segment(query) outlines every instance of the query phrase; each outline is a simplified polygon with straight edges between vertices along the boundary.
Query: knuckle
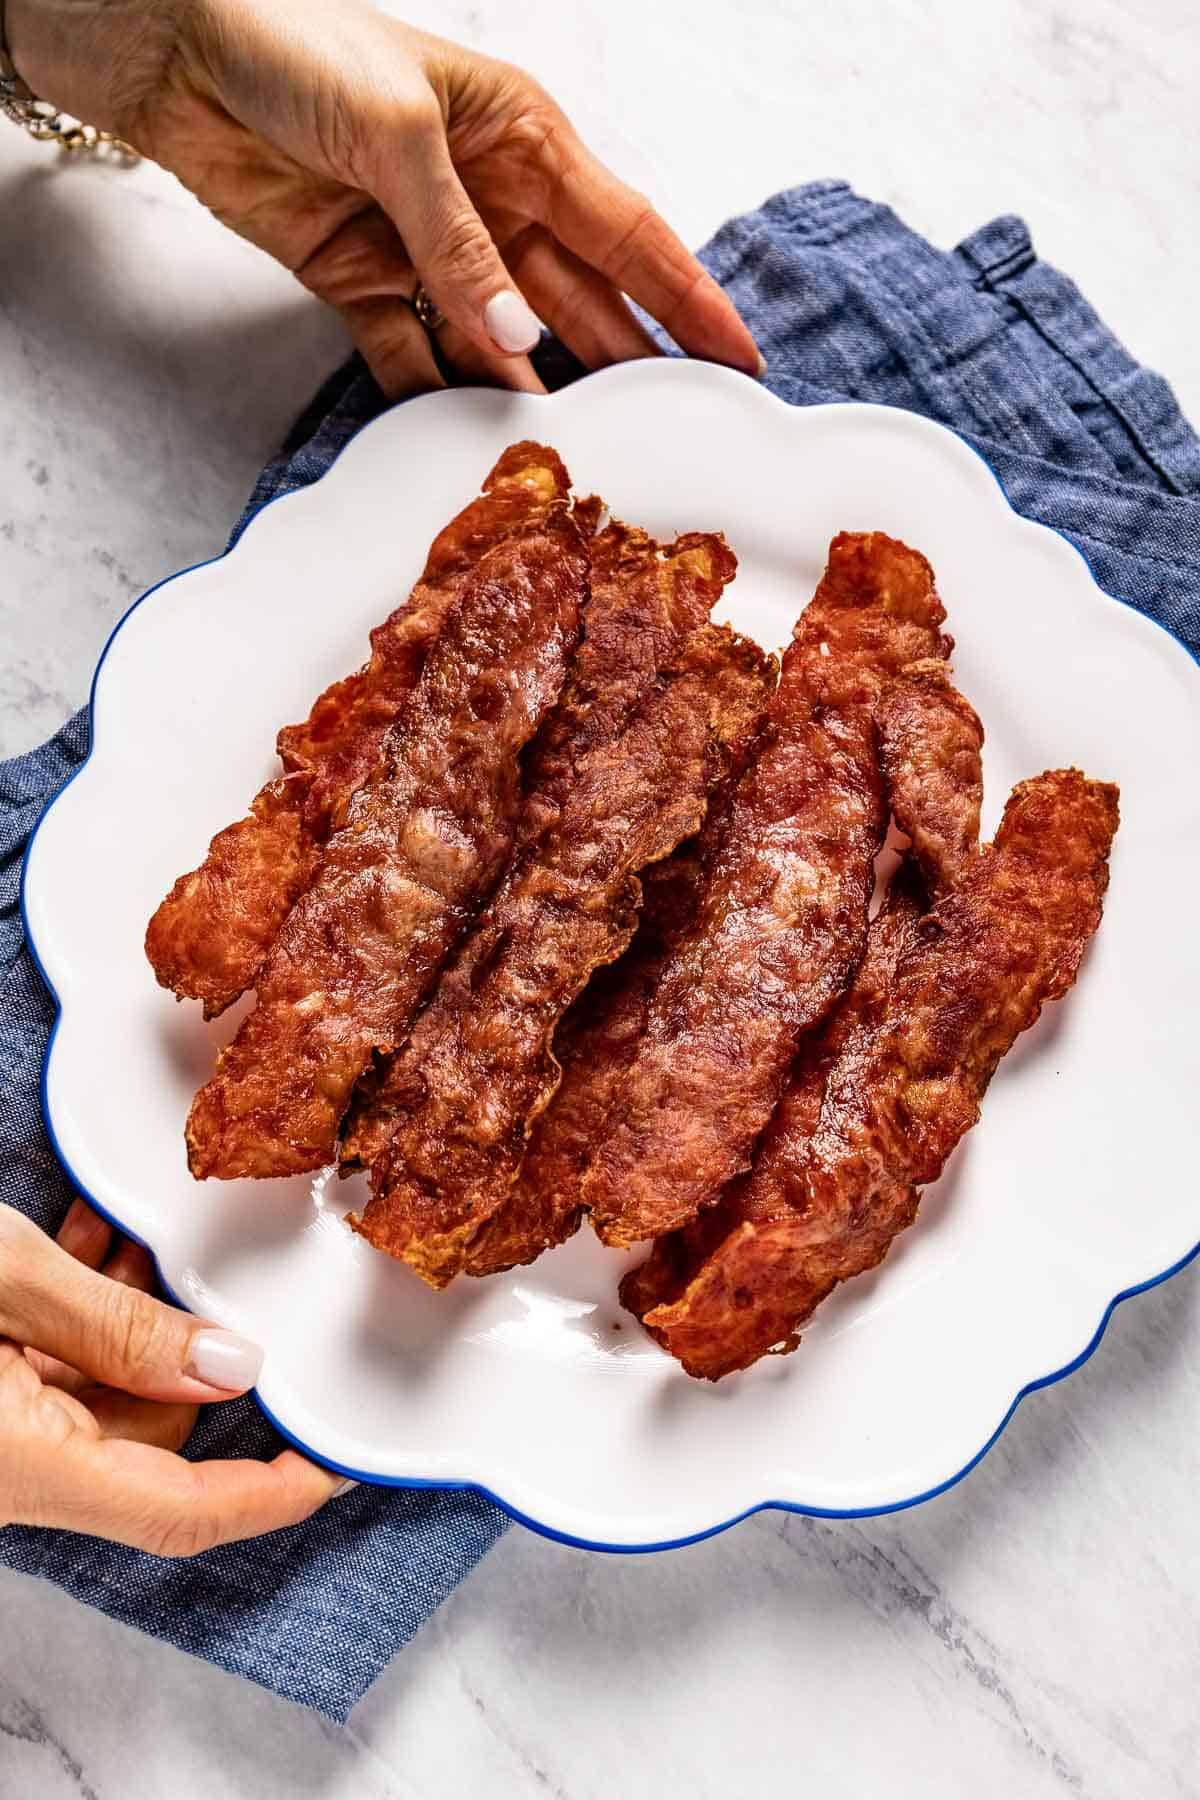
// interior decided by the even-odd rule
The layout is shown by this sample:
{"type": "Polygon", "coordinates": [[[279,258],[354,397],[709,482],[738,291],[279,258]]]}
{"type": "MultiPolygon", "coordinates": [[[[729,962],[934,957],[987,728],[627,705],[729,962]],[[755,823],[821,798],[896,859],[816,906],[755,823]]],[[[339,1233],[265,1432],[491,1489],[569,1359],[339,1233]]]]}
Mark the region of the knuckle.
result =
{"type": "Polygon", "coordinates": [[[487,278],[492,273],[494,258],[491,244],[479,221],[471,214],[463,212],[453,216],[443,224],[437,239],[437,251],[442,279],[454,286],[471,286],[487,278]]]}
{"type": "Polygon", "coordinates": [[[115,1364],[130,1373],[158,1368],[164,1364],[173,1346],[173,1335],[167,1315],[157,1302],[117,1283],[111,1283],[111,1292],[105,1295],[105,1313],[101,1323],[106,1348],[115,1364]]]}
{"type": "Polygon", "coordinates": [[[394,164],[397,146],[407,144],[426,157],[432,146],[445,138],[445,122],[436,97],[426,85],[415,87],[407,83],[377,86],[370,103],[359,102],[349,134],[348,157],[352,176],[356,185],[371,191],[382,184],[385,169],[394,164]]]}
{"type": "Polygon", "coordinates": [[[652,229],[657,219],[656,211],[647,196],[633,190],[629,196],[631,216],[619,233],[612,247],[611,255],[619,270],[628,266],[637,256],[640,243],[648,231],[652,229]]]}
{"type": "Polygon", "coordinates": [[[397,134],[420,137],[431,132],[445,133],[439,104],[429,84],[401,66],[397,73],[362,63],[338,68],[312,91],[312,129],[321,153],[331,171],[359,186],[397,134]]]}
{"type": "Polygon", "coordinates": [[[523,152],[526,163],[531,164],[550,159],[556,153],[567,154],[570,147],[571,131],[565,116],[549,94],[532,84],[522,96],[522,104],[510,127],[510,137],[514,147],[523,152]]]}
{"type": "Polygon", "coordinates": [[[313,102],[312,130],[322,161],[334,175],[354,177],[359,160],[361,136],[358,128],[356,110],[350,102],[347,94],[339,84],[320,88],[315,92],[313,102]]]}
{"type": "Polygon", "coordinates": [[[445,136],[445,119],[436,96],[428,86],[423,85],[420,89],[414,90],[406,86],[394,92],[390,98],[388,112],[391,123],[401,131],[419,137],[435,137],[440,139],[445,136]]]}
{"type": "Polygon", "coordinates": [[[220,1527],[215,1517],[204,1511],[173,1517],[154,1517],[143,1522],[138,1532],[139,1546],[151,1554],[165,1559],[184,1560],[193,1558],[214,1547],[221,1539],[220,1527]]]}

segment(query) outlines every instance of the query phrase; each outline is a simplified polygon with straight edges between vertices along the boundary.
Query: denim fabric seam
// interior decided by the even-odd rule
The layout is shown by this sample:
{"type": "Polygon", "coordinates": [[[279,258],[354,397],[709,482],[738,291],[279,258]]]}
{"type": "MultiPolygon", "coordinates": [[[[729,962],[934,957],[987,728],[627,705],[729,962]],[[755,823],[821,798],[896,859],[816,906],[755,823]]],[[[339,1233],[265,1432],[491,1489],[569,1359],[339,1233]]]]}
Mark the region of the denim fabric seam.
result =
{"type": "MultiPolygon", "coordinates": [[[[1200,522],[1200,499],[1189,493],[1162,492],[1153,488],[1137,487],[1117,475],[1098,470],[1073,471],[1051,461],[1041,454],[1024,452],[1024,458],[1048,479],[1073,483],[1078,479],[1084,480],[1090,488],[1102,488],[1105,498],[1127,502],[1135,496],[1138,506],[1149,505],[1168,514],[1177,511],[1181,504],[1189,510],[1196,510],[1200,522]]],[[[999,445],[985,434],[970,430],[963,430],[958,433],[969,439],[986,458],[994,452],[1006,453],[1009,446],[999,445]]],[[[1108,545],[1123,554],[1128,549],[1127,545],[1108,545]]]]}
{"type": "Polygon", "coordinates": [[[1152,471],[1169,491],[1169,496],[1175,498],[1189,498],[1189,490],[1181,486],[1164,466],[1147,442],[1142,432],[1110,388],[1096,377],[1090,366],[1064,347],[1057,335],[1044,324],[1037,310],[1028,305],[1017,291],[1004,287],[1004,295],[1030,326],[1057,355],[1070,365],[1124,430],[1131,444],[1152,471]]]}
{"type": "Polygon", "coordinates": [[[968,356],[952,361],[937,355],[937,342],[905,293],[876,265],[873,271],[907,317],[929,354],[926,370],[931,375],[944,377],[959,390],[962,398],[981,421],[996,414],[997,409],[1001,410],[1001,426],[1006,421],[1021,441],[1014,448],[1028,454],[1035,454],[1038,446],[1020,415],[1012,408],[1007,399],[978,378],[972,366],[975,358],[985,346],[995,349],[994,334],[973,347],[968,356]]]}

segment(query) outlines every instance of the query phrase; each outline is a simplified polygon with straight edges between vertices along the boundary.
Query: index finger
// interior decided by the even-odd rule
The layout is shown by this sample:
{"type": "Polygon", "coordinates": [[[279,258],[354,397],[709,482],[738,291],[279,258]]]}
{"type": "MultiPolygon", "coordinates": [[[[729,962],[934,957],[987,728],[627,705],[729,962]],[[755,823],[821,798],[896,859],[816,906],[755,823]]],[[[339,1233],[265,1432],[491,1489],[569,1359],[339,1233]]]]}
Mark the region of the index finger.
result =
{"type": "Polygon", "coordinates": [[[735,367],[757,376],[766,367],[753,337],[728,297],[645,198],[615,177],[578,139],[568,139],[560,152],[562,160],[554,181],[547,184],[547,223],[560,242],[591,264],[660,323],[686,353],[735,367]]]}
{"type": "Polygon", "coordinates": [[[75,1433],[43,1459],[29,1486],[35,1515],[18,1522],[69,1529],[168,1557],[189,1557],[216,1546],[254,1537],[302,1522],[342,1489],[344,1479],[289,1449],[267,1463],[247,1459],[189,1462],[172,1452],[143,1443],[119,1439],[90,1439],[75,1433]]]}

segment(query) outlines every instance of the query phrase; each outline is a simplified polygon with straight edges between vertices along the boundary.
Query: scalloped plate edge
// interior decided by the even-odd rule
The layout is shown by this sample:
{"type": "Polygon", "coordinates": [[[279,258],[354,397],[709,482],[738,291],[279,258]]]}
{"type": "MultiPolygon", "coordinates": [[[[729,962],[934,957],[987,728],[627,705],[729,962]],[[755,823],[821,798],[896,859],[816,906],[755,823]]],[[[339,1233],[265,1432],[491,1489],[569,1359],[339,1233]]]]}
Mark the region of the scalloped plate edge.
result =
{"type": "MultiPolygon", "coordinates": [[[[647,1553],[683,1547],[718,1534],[762,1511],[780,1511],[821,1518],[846,1519],[880,1516],[913,1508],[953,1488],[969,1474],[997,1442],[1025,1397],[1061,1382],[1087,1362],[1096,1351],[1117,1306],[1160,1285],[1185,1269],[1200,1253],[1200,1239],[1167,1267],[1120,1291],[1107,1302],[1093,1332],[1078,1353],[1063,1364],[1022,1384],[980,1448],[947,1477],[905,1498],[855,1507],[831,1508],[794,1499],[764,1498],[704,1528],[661,1540],[616,1542],[579,1535],[534,1517],[482,1481],[385,1475],[353,1466],[325,1454],[292,1430],[253,1389],[251,1394],[267,1421],[293,1447],[334,1472],[368,1485],[415,1490],[473,1491],[500,1508],[509,1518],[553,1540],[581,1548],[616,1554],[647,1553]]],[[[94,713],[98,682],[120,632],[137,610],[162,589],[197,571],[232,557],[269,509],[309,494],[336,471],[349,450],[396,409],[392,408],[365,424],[342,448],[316,482],[274,497],[258,507],[224,551],[163,577],[132,602],[109,633],[96,665],[87,702],[89,739],[87,752],[77,769],[45,804],[30,833],[22,863],[19,898],[23,928],[33,962],[56,1008],[39,1077],[42,1111],[51,1145],[73,1188],[116,1228],[144,1247],[152,1257],[161,1289],[184,1311],[192,1310],[165,1276],[155,1247],[95,1198],[75,1172],[60,1143],[48,1099],[48,1078],[63,1013],[62,999],[39,950],[31,925],[26,893],[33,850],[39,834],[56,803],[90,765],[95,750],[94,713]]],[[[1078,559],[1095,594],[1104,602],[1125,608],[1166,636],[1200,667],[1200,658],[1170,628],[1100,587],[1083,552],[1062,532],[1020,513],[1013,505],[996,470],[966,438],[938,422],[902,409],[857,402],[831,402],[802,409],[806,412],[844,411],[895,413],[966,452],[992,477],[1000,501],[1020,527],[1059,538],[1078,559]]],[[[623,379],[631,365],[620,365],[585,376],[570,389],[623,379]]],[[[751,387],[759,403],[791,413],[795,409],[762,387],[751,387]]],[[[746,378],[704,364],[705,379],[728,379],[746,387],[746,378]]],[[[444,401],[447,394],[429,393],[401,403],[406,409],[444,401]]]]}

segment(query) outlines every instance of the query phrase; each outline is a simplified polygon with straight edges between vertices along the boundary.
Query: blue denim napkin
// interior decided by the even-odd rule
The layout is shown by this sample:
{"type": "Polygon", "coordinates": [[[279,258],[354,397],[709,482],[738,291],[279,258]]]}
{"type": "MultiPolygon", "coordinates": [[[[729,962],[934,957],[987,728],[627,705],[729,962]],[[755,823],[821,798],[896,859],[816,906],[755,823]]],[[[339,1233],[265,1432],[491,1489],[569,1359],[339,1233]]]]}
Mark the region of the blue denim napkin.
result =
{"type": "MultiPolygon", "coordinates": [[[[939,252],[881,207],[836,181],[791,189],[722,229],[702,256],[738,304],[769,360],[768,386],[792,404],[852,398],[905,406],[955,427],[988,458],[1018,510],[1065,533],[1085,553],[1101,586],[1164,623],[1200,654],[1200,444],[1161,378],[1136,364],[1069,281],[1037,259],[1022,221],[1008,216],[985,226],[951,253],[939,252]]],[[[410,1492],[359,1488],[300,1527],[184,1562],[167,1562],[65,1533],[10,1528],[0,1534],[0,1563],[52,1579],[81,1600],[289,1697],[343,1720],[378,1672],[506,1527],[505,1515],[468,1489],[410,1492]]],[[[0,767],[0,1196],[53,1230],[71,1197],[42,1128],[37,1083],[53,1012],[23,942],[16,887],[24,844],[42,806],[86,756],[88,725],[81,713],[46,747],[0,767]]],[[[385,404],[362,364],[354,358],[325,386],[258,483],[239,527],[265,501],[317,479],[353,433],[385,404]]],[[[272,1455],[280,1443],[249,1400],[207,1410],[188,1448],[193,1456],[272,1455]]],[[[548,385],[557,386],[581,372],[562,347],[547,342],[537,359],[548,385]]]]}

